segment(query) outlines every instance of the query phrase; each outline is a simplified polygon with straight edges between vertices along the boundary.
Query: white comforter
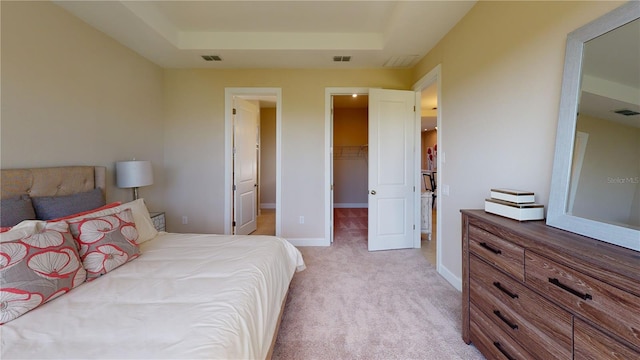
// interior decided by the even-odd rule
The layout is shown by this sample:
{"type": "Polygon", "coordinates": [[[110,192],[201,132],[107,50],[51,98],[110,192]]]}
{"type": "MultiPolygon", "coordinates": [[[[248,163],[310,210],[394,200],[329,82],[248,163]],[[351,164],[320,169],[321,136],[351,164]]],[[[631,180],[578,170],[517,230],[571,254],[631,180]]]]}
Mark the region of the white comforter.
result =
{"type": "Polygon", "coordinates": [[[126,358],[159,359],[163,358],[264,359],[270,346],[280,308],[294,272],[305,268],[301,253],[284,239],[268,236],[233,236],[178,234],[162,234],[141,245],[141,256],[98,279],[84,284],[64,295],[0,327],[1,359],[24,358],[56,358],[60,359],[81,358],[117,359],[126,358]]]}

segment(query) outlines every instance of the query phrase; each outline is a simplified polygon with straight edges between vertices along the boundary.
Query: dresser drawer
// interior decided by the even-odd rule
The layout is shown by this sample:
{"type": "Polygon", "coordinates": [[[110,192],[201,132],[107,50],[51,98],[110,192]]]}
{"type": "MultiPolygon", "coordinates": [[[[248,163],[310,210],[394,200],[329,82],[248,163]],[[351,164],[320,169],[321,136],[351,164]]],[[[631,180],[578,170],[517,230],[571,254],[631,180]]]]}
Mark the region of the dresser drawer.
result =
{"type": "Polygon", "coordinates": [[[470,337],[475,346],[480,350],[483,355],[489,359],[504,359],[508,360],[519,359],[535,359],[508,335],[499,328],[494,325],[491,320],[474,305],[471,303],[470,310],[471,321],[470,324],[470,337]]]}
{"type": "Polygon", "coordinates": [[[481,310],[499,327],[538,357],[542,359],[558,358],[571,359],[572,349],[572,316],[567,312],[484,262],[477,257],[472,255],[470,259],[470,292],[471,302],[481,310]]]}
{"type": "Polygon", "coordinates": [[[622,360],[631,359],[640,359],[640,352],[633,350],[592,327],[577,318],[574,323],[574,357],[576,360],[589,359],[597,360],[616,359],[622,360]]]}
{"type": "Polygon", "coordinates": [[[570,311],[591,321],[606,330],[619,336],[632,344],[640,344],[640,297],[612,286],[541,256],[528,250],[525,257],[526,269],[526,283],[555,302],[564,306],[570,311]]]}
{"type": "Polygon", "coordinates": [[[519,280],[524,282],[524,249],[516,244],[507,241],[487,231],[475,226],[469,225],[469,250],[473,253],[519,280]]]}

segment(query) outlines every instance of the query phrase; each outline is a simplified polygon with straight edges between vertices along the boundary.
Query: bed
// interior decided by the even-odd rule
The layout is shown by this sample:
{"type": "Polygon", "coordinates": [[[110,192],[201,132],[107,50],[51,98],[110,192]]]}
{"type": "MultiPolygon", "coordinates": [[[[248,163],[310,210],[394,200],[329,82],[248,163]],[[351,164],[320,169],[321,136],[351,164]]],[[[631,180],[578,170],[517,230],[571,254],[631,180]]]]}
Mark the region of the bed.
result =
{"type": "MultiPolygon", "coordinates": [[[[271,357],[289,285],[295,271],[303,270],[305,266],[300,252],[284,239],[271,236],[230,236],[226,235],[157,233],[142,200],[125,204],[106,204],[96,209],[82,210],[74,209],[71,215],[44,220],[25,220],[0,233],[0,269],[2,275],[0,295],[0,311],[5,321],[0,327],[1,358],[63,359],[80,358],[262,359],[271,357]],[[39,236],[37,244],[33,234],[52,234],[58,230],[65,242],[73,239],[81,266],[45,271],[37,267],[40,254],[31,252],[54,244],[50,237],[39,236]],[[61,275],[66,275],[63,285],[46,293],[39,290],[25,291],[19,286],[34,286],[32,281],[55,283],[61,275]],[[37,272],[32,278],[16,279],[17,268],[26,263],[37,272]],[[92,256],[105,248],[123,250],[101,257],[97,263],[92,256]],[[17,246],[27,243],[24,261],[17,261],[17,246]],[[34,297],[39,306],[25,311],[25,307],[34,297]],[[99,222],[104,225],[93,228],[99,222]],[[102,236],[98,241],[95,234],[102,236]]],[[[103,167],[60,167],[1,171],[2,217],[7,216],[5,200],[32,199],[37,218],[42,214],[40,200],[67,199],[99,189],[104,198],[105,171],[103,167]]],[[[71,254],[71,245],[47,253],[58,256],[65,251],[71,254]]]]}

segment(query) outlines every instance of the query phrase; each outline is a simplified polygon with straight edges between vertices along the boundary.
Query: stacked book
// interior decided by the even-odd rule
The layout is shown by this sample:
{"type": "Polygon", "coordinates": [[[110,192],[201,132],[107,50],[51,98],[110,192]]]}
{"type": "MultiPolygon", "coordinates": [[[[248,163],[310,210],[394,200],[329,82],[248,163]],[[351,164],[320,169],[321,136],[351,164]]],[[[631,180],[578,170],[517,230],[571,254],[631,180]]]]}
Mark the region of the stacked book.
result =
{"type": "Polygon", "coordinates": [[[485,211],[520,221],[535,220],[539,220],[544,219],[544,206],[540,204],[535,204],[535,196],[533,192],[508,189],[491,189],[491,198],[485,199],[485,211]]]}

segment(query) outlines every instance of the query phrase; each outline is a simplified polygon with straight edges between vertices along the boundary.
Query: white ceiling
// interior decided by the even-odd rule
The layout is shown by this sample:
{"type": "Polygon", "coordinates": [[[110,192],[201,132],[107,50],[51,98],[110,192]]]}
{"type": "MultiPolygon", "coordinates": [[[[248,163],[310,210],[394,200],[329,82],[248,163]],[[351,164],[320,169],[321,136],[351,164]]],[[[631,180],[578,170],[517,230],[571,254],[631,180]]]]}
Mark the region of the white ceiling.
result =
{"type": "MultiPolygon", "coordinates": [[[[162,67],[175,68],[407,68],[416,64],[473,6],[476,1],[440,1],[424,0],[402,1],[310,1],[304,0],[290,1],[116,1],[82,1],[52,0],[57,4],[89,24],[162,67]],[[223,59],[219,62],[203,61],[202,55],[217,55],[223,59]],[[351,56],[351,62],[333,62],[333,56],[351,56]]],[[[422,129],[432,130],[436,124],[436,88],[433,86],[422,93],[422,129]]],[[[367,103],[367,96],[349,100],[341,106],[367,103]]],[[[274,99],[256,99],[266,106],[274,106],[274,99]]]]}
{"type": "Polygon", "coordinates": [[[58,5],[160,66],[170,68],[371,68],[412,66],[432,48],[470,9],[477,1],[304,1],[214,1],[80,1],[52,0],[58,5]],[[219,62],[206,62],[201,55],[218,55],[223,59],[219,62]],[[351,56],[351,62],[333,62],[333,56],[351,56]]]}
{"type": "MultiPolygon", "coordinates": [[[[238,0],[232,1],[203,0],[193,1],[84,1],[52,0],[58,5],[160,66],[171,68],[354,68],[411,67],[422,57],[469,11],[476,1],[435,1],[425,0],[403,1],[329,1],[325,0],[251,1],[238,0]],[[206,62],[201,55],[218,55],[223,59],[219,62],[206,62]],[[333,62],[333,56],[351,56],[351,62],[333,62]]],[[[637,36],[640,31],[640,20],[635,22],[592,41],[585,48],[585,77],[591,80],[587,85],[600,87],[594,93],[605,99],[624,100],[602,92],[599,79],[606,79],[611,84],[619,84],[632,91],[630,106],[619,103],[603,105],[608,110],[623,106],[638,109],[639,54],[637,36]]],[[[434,128],[436,119],[436,111],[432,110],[436,102],[435,88],[424,92],[422,108],[423,128],[434,128]]],[[[586,103],[582,102],[580,112],[596,114],[586,103]]],[[[621,116],[608,111],[597,114],[610,119],[621,116]]],[[[633,122],[638,126],[638,115],[624,120],[633,122]]],[[[592,88],[583,88],[586,93],[592,88]]]]}

